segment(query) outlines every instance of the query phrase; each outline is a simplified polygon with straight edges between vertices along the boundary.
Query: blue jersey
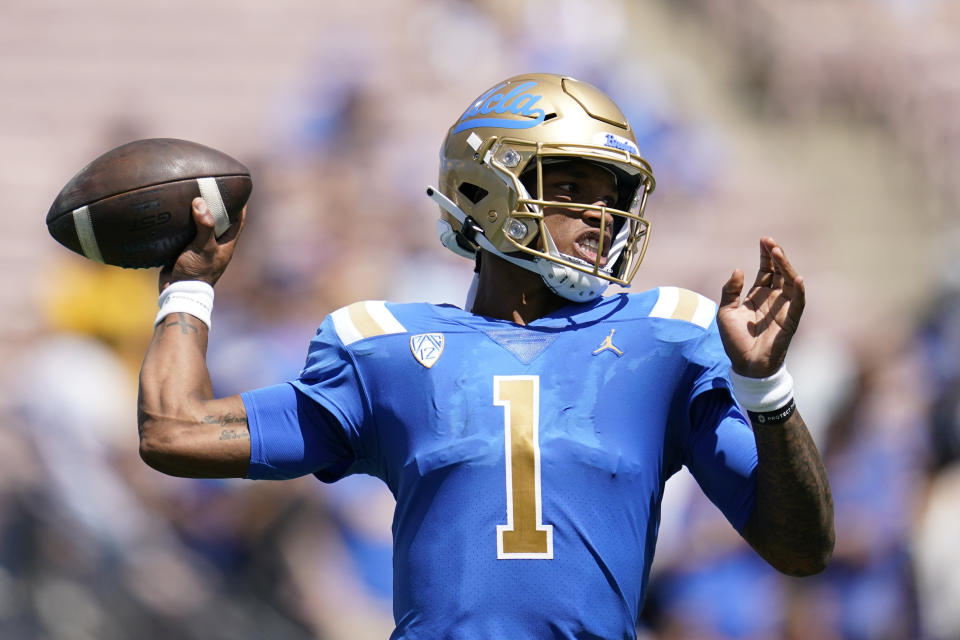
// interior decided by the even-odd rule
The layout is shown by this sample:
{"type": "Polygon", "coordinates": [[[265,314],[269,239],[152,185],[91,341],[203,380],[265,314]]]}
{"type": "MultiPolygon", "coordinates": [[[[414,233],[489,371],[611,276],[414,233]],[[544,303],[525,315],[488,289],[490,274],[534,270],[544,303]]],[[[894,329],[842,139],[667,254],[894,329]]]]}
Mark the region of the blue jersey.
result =
{"type": "Polygon", "coordinates": [[[560,638],[633,638],[656,541],[664,482],[684,464],[738,531],[753,508],[756,447],[751,429],[728,392],[728,363],[717,332],[714,302],[690,291],[665,286],[640,294],[620,294],[566,307],[525,326],[471,314],[452,306],[360,302],[336,311],[326,319],[312,340],[304,369],[296,381],[243,394],[251,433],[250,478],[286,478],[311,473],[328,482],[356,472],[377,476],[388,485],[397,502],[393,525],[395,638],[419,639],[560,638]]]}

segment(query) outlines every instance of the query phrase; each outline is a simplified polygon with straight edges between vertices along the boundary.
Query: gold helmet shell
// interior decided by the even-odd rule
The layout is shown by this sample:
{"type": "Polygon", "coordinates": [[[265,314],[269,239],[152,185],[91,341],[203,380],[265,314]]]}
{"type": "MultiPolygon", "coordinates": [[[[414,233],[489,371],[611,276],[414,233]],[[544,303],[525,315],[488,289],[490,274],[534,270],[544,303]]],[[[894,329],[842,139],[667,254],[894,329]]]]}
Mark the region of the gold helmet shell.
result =
{"type": "Polygon", "coordinates": [[[439,191],[467,217],[462,221],[442,204],[438,229],[443,245],[464,257],[472,257],[483,247],[543,275],[546,282],[556,293],[577,301],[597,297],[610,281],[627,287],[634,276],[645,252],[650,224],[643,216],[647,196],[656,186],[649,164],[640,156],[631,126],[617,105],[598,88],[573,78],[552,74],[521,74],[499,83],[476,98],[448,131],[440,152],[439,191]],[[618,201],[610,207],[576,204],[577,209],[596,208],[611,214],[615,225],[608,266],[600,267],[600,258],[593,264],[557,252],[543,221],[543,207],[564,207],[570,204],[543,200],[542,171],[548,163],[575,159],[599,163],[617,176],[618,201]],[[565,293],[556,281],[561,280],[572,290],[565,293]]]}

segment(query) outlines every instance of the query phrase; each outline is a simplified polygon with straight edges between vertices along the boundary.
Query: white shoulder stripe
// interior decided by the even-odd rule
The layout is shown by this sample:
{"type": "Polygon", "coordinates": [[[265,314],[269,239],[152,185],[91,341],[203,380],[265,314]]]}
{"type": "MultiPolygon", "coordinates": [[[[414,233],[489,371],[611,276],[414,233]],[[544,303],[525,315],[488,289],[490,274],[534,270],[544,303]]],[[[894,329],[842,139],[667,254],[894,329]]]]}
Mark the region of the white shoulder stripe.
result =
{"type": "Polygon", "coordinates": [[[343,307],[331,313],[331,318],[333,322],[334,328],[338,336],[345,346],[362,339],[364,337],[354,325],[350,318],[349,314],[348,307],[343,307]]]}
{"type": "Polygon", "coordinates": [[[716,315],[716,304],[708,298],[690,290],[674,287],[660,287],[658,291],[658,298],[649,315],[653,317],[681,320],[695,324],[703,328],[708,328],[716,315]]]}
{"type": "Polygon", "coordinates": [[[387,308],[385,301],[361,301],[336,310],[331,315],[335,331],[345,346],[363,339],[384,334],[406,333],[406,329],[387,308]]]}
{"type": "Polygon", "coordinates": [[[657,301],[650,313],[650,317],[666,318],[670,318],[676,308],[679,297],[679,288],[670,286],[672,287],[659,287],[657,301]]]}
{"type": "Polygon", "coordinates": [[[405,333],[406,329],[386,307],[386,301],[365,301],[366,311],[371,315],[380,327],[383,334],[405,333]]]}
{"type": "Polygon", "coordinates": [[[716,315],[717,309],[716,303],[703,295],[697,294],[698,298],[698,305],[690,321],[704,328],[708,328],[713,321],[716,315]]]}

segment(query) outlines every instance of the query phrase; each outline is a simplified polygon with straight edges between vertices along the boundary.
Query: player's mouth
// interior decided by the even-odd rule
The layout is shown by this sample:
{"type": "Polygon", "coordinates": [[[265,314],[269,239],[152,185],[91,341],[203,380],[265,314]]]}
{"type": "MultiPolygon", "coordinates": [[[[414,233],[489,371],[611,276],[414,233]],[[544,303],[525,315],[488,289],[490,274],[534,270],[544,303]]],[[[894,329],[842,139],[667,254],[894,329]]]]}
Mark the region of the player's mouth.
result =
{"type": "Polygon", "coordinates": [[[604,238],[602,254],[599,258],[599,263],[597,260],[600,249],[600,235],[598,231],[588,231],[577,238],[573,244],[577,257],[593,265],[604,267],[606,263],[611,241],[608,235],[604,238]]]}

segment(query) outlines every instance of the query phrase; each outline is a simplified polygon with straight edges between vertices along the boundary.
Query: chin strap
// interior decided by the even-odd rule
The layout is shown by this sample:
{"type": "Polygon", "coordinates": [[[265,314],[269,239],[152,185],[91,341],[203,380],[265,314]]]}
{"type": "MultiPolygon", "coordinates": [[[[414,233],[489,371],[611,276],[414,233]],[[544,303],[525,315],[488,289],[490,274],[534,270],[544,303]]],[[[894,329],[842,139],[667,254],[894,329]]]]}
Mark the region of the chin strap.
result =
{"type": "MultiPolygon", "coordinates": [[[[487,251],[511,263],[541,276],[547,287],[556,294],[568,300],[576,302],[585,302],[600,297],[608,286],[608,282],[601,278],[572,269],[543,258],[524,259],[506,254],[497,249],[480,230],[470,235],[469,239],[487,251]]],[[[433,187],[428,186],[425,193],[445,211],[458,220],[463,228],[472,227],[473,221],[457,204],[433,187]]],[[[550,249],[557,254],[556,247],[547,233],[546,241],[550,249]]]]}

